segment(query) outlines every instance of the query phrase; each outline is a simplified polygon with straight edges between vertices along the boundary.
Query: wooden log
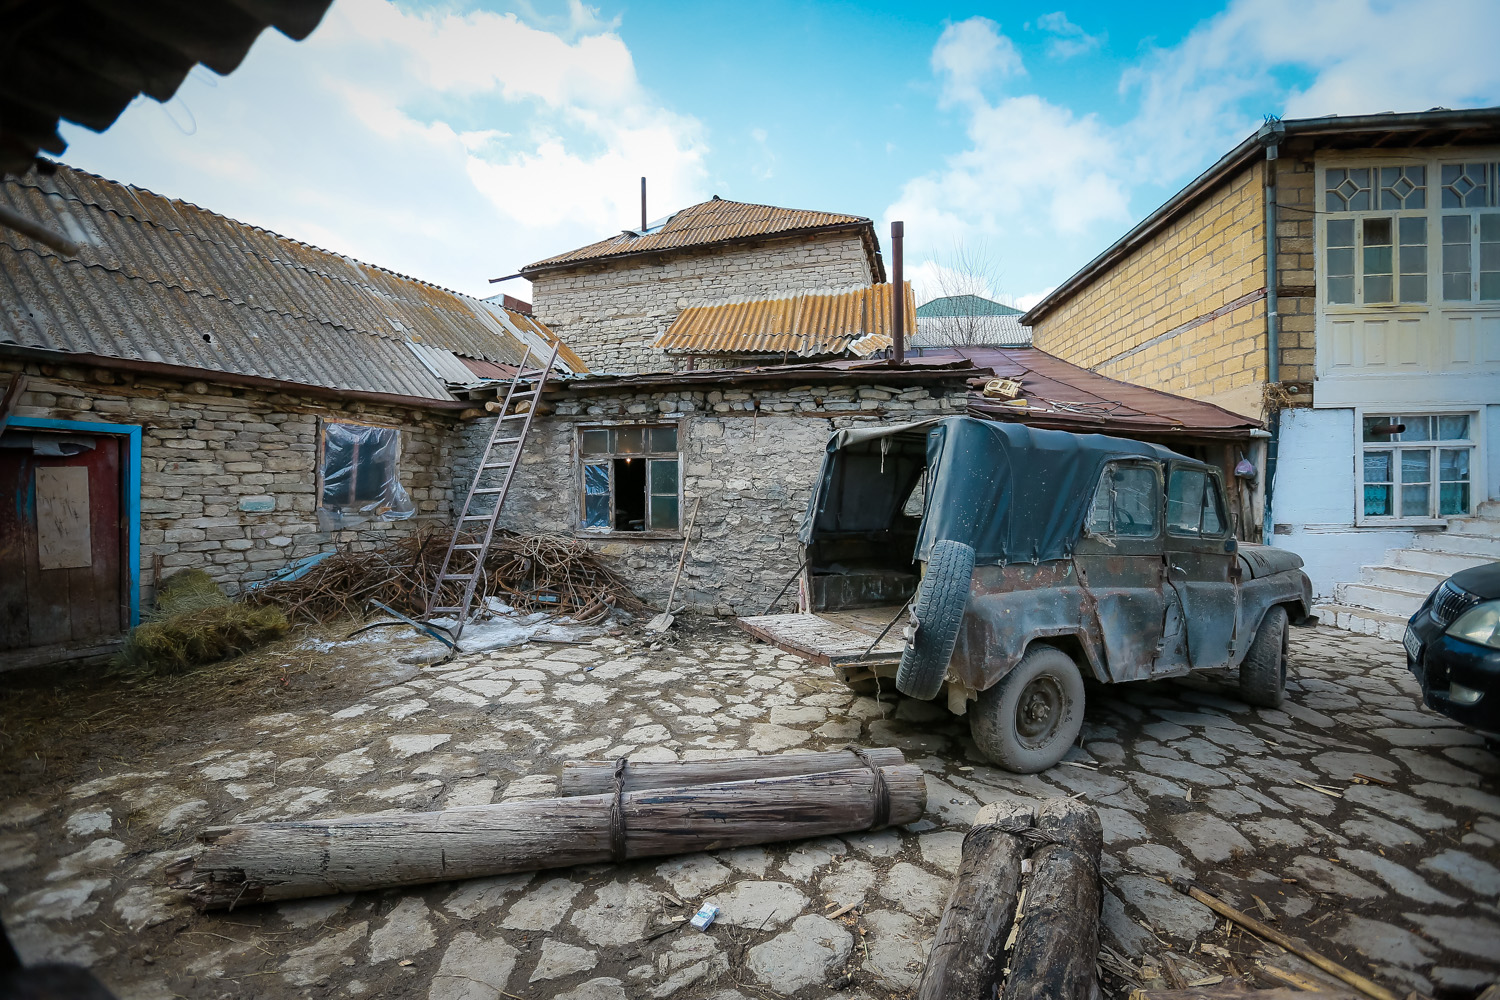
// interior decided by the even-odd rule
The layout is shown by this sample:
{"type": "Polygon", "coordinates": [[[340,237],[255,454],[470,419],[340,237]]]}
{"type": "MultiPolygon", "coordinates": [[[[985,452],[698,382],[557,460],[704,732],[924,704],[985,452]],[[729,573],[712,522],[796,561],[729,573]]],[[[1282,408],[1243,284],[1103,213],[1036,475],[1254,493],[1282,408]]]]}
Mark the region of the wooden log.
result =
{"type": "Polygon", "coordinates": [[[1020,888],[1022,861],[1029,845],[1020,834],[1033,826],[1032,806],[998,803],[983,807],[963,841],[960,867],[936,933],[917,996],[919,1000],[992,1000],[1003,977],[1003,951],[1013,922],[1020,888]]]}
{"type": "MultiPolygon", "coordinates": [[[[624,788],[628,791],[678,787],[762,778],[804,775],[868,766],[851,750],[829,752],[755,756],[689,762],[629,763],[626,768],[624,788]]],[[[613,791],[615,761],[566,761],[557,783],[559,795],[572,796],[596,794],[613,791]]],[[[894,748],[870,748],[864,751],[869,762],[878,767],[897,767],[907,763],[901,751],[894,748]]]]}
{"type": "Polygon", "coordinates": [[[1097,964],[1101,897],[1099,867],[1103,830],[1096,810],[1072,798],[1046,799],[1037,812],[1036,831],[1044,843],[1032,856],[1032,872],[1027,887],[1014,949],[1009,960],[1010,972],[1002,994],[1004,1000],[1091,1000],[1098,995],[1097,964]]]}
{"type": "MultiPolygon", "coordinates": [[[[623,837],[616,854],[613,793],[494,804],[418,814],[356,817],[209,828],[199,838],[208,850],[174,863],[167,871],[200,909],[612,861],[709,850],[875,829],[881,824],[875,772],[864,766],[823,773],[630,792],[620,795],[623,837]]],[[[880,768],[889,806],[886,824],[900,825],[917,821],[926,806],[925,774],[915,765],[880,768]]]]}

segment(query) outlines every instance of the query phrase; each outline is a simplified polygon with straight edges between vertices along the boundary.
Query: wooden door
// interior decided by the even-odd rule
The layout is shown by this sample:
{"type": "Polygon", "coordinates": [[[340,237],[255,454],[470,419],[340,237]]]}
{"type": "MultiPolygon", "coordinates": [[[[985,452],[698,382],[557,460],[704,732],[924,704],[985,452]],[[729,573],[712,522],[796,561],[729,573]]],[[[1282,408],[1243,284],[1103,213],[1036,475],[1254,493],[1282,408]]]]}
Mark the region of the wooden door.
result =
{"type": "MultiPolygon", "coordinates": [[[[92,437],[94,448],[63,456],[37,454],[38,448],[0,447],[0,650],[22,649],[113,636],[129,626],[129,613],[124,554],[126,527],[122,522],[122,453],[119,441],[109,434],[92,437]]],[[[27,433],[36,443],[56,439],[40,431],[27,433]]],[[[79,435],[67,435],[69,441],[79,441],[79,435]]]]}

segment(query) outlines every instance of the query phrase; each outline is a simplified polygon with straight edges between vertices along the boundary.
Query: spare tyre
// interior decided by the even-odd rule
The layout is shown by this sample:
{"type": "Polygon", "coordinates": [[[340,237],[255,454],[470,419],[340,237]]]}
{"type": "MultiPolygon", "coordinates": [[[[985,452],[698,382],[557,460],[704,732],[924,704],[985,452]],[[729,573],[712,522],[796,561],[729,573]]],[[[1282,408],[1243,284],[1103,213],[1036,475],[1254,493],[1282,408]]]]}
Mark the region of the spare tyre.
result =
{"type": "Polygon", "coordinates": [[[940,540],[934,544],[915,603],[916,635],[904,647],[896,681],[897,691],[914,698],[930,700],[940,692],[948,666],[956,646],[963,614],[968,600],[975,561],[975,551],[971,546],[954,540],[940,540]]]}

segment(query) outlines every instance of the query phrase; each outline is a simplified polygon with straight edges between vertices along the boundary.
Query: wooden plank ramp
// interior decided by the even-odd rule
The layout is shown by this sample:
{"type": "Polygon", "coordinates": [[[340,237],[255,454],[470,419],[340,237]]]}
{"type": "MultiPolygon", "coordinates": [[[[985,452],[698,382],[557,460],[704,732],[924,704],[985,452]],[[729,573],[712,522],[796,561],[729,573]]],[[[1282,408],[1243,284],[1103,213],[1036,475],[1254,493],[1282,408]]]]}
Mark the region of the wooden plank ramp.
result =
{"type": "Polygon", "coordinates": [[[862,665],[872,666],[899,663],[904,644],[899,623],[866,655],[879,632],[896,614],[899,608],[891,607],[829,614],[791,614],[750,616],[737,619],[739,626],[761,640],[820,664],[839,667],[862,665]],[[835,614],[846,620],[835,620],[835,614]]]}

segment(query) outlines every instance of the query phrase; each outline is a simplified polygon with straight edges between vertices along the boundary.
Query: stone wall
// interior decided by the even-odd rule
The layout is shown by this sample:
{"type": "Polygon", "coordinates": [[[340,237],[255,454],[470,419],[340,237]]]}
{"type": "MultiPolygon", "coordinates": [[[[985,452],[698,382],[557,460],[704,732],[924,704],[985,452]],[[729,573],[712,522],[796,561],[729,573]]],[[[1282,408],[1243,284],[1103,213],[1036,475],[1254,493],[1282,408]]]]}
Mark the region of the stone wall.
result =
{"type": "MultiPolygon", "coordinates": [[[[800,562],[797,535],[831,432],[850,425],[889,424],[965,412],[966,394],[962,384],[928,389],[867,385],[800,386],[795,388],[641,392],[596,390],[560,400],[555,412],[536,421],[500,524],[521,533],[548,532],[580,537],[650,602],[664,607],[682,544],[680,537],[644,537],[627,533],[601,535],[579,529],[580,489],[575,444],[579,424],[675,423],[679,426],[684,525],[696,499],[700,505],[678,600],[696,609],[725,614],[761,613],[800,562]]],[[[465,425],[455,490],[466,491],[477,451],[493,425],[489,419],[465,425]]]]}
{"type": "Polygon", "coordinates": [[[871,284],[874,278],[865,246],[857,231],[742,244],[705,252],[592,265],[575,270],[540,274],[533,279],[534,316],[562,338],[596,372],[632,372],[672,370],[672,358],[649,347],[688,304],[740,296],[767,297],[803,289],[842,288],[871,284]]]}
{"type": "MultiPolygon", "coordinates": [[[[157,557],[164,575],[184,567],[204,568],[231,594],[303,557],[332,548],[336,541],[370,544],[386,534],[406,531],[435,520],[448,524],[455,418],[428,411],[326,401],[202,382],[184,383],[96,370],[28,366],[28,388],[20,395],[15,416],[140,425],[142,429],[141,508],[141,606],[148,607],[157,557]],[[318,422],[320,417],[401,427],[401,480],[417,507],[416,517],[402,521],[370,520],[349,531],[322,531],[316,515],[318,422]]],[[[19,362],[0,360],[0,373],[23,369],[19,362]]]]}
{"type": "Polygon", "coordinates": [[[1110,377],[1215,403],[1251,417],[1261,415],[1261,388],[1266,374],[1265,317],[1264,167],[1258,163],[1240,171],[1047,315],[1033,329],[1034,346],[1110,377]]]}

